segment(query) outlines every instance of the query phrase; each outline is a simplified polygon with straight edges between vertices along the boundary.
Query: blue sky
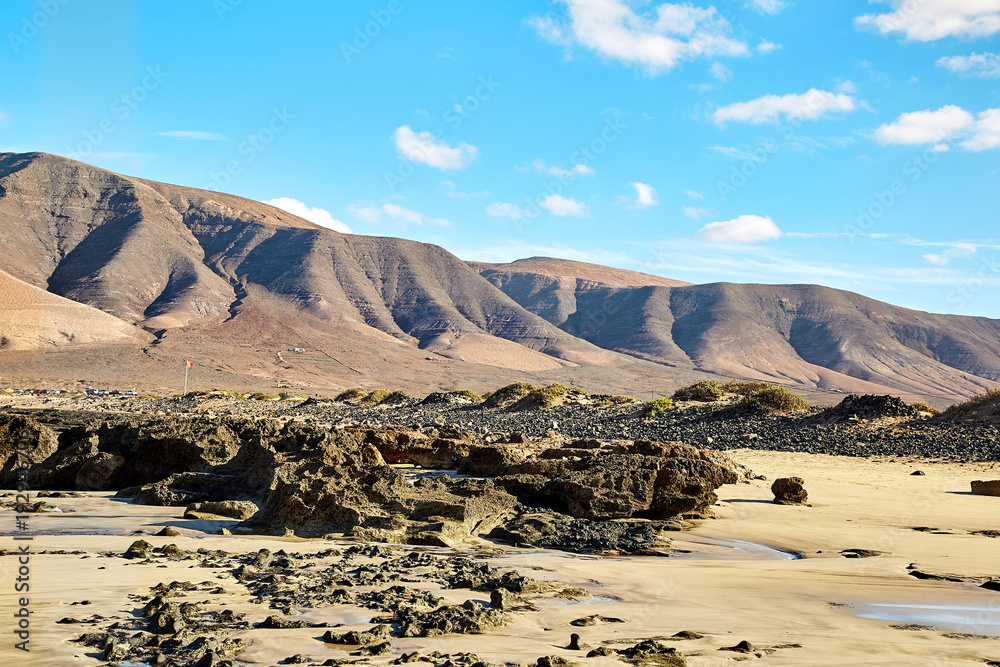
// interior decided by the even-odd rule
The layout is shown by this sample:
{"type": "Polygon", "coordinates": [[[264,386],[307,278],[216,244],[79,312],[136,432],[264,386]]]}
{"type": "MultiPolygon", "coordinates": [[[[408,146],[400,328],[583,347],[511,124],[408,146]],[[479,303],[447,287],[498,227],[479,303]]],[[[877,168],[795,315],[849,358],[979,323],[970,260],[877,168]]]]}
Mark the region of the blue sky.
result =
{"type": "Polygon", "coordinates": [[[438,243],[466,260],[505,261],[539,254],[607,264],[695,282],[819,283],[917,309],[1000,318],[1000,0],[741,0],[684,4],[619,0],[584,0],[420,3],[409,0],[285,3],[213,0],[159,3],[118,0],[7,0],[0,9],[0,62],[6,83],[0,97],[0,151],[48,151],[144,178],[221,191],[275,203],[335,229],[438,243]]]}

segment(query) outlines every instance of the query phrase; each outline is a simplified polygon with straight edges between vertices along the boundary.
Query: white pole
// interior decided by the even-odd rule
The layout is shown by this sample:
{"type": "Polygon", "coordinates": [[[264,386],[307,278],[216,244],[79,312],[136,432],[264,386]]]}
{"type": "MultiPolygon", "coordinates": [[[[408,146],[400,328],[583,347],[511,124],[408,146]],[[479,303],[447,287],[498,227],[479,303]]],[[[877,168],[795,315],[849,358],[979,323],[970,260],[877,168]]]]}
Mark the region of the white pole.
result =
{"type": "Polygon", "coordinates": [[[187,387],[188,389],[188,373],[190,366],[190,362],[186,360],[185,363],[185,370],[184,393],[185,397],[188,392],[187,387]]]}

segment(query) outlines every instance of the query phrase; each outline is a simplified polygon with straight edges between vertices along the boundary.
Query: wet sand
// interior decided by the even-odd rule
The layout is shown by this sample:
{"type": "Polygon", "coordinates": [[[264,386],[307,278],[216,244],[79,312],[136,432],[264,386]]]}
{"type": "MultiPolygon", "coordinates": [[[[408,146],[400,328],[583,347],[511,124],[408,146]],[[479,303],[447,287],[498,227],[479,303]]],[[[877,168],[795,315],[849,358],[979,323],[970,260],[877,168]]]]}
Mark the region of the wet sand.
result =
{"type": "MultiPolygon", "coordinates": [[[[968,583],[919,580],[906,574],[911,563],[924,572],[973,577],[1000,577],[1000,539],[970,533],[1000,529],[1000,499],[970,495],[970,480],[1000,478],[997,465],[874,460],[738,450],[733,457],[769,479],[797,474],[805,479],[812,507],[779,506],[771,503],[770,481],[722,487],[716,520],[706,520],[690,532],[676,535],[675,548],[693,552],[672,558],[595,557],[512,549],[488,561],[495,567],[587,589],[594,597],[571,599],[546,597],[533,601],[538,611],[514,611],[509,625],[487,635],[392,639],[393,655],[371,658],[371,664],[386,664],[406,651],[474,652],[487,662],[532,664],[539,656],[552,655],[593,665],[622,664],[613,657],[590,658],[564,648],[575,631],[589,647],[608,645],[617,648],[687,629],[704,635],[702,639],[672,642],[694,667],[763,660],[769,665],[974,665],[1000,659],[1000,635],[1000,619],[1000,595],[968,583]],[[759,649],[787,646],[761,657],[718,650],[746,640],[759,649]],[[960,617],[938,629],[913,629],[914,615],[932,618],[960,617]],[[575,628],[569,621],[594,614],[626,620],[575,628]],[[878,550],[886,554],[862,559],[846,558],[839,552],[850,549],[878,550]]],[[[80,499],[45,499],[51,504],[77,512],[32,515],[32,527],[49,530],[32,541],[32,550],[82,550],[84,554],[43,554],[32,558],[32,653],[13,651],[12,616],[17,596],[12,589],[16,558],[0,557],[0,623],[2,664],[37,665],[99,665],[99,651],[68,642],[94,626],[55,624],[64,617],[129,616],[140,605],[128,595],[148,596],[151,585],[173,581],[211,582],[226,589],[225,594],[193,593],[192,600],[209,600],[208,608],[231,608],[257,623],[275,611],[253,603],[227,570],[193,567],[190,561],[166,561],[148,564],[100,555],[104,552],[119,554],[140,537],[157,546],[249,552],[261,549],[314,552],[351,543],[208,534],[226,523],[182,520],[183,508],[141,507],[107,499],[107,493],[80,499]],[[150,536],[166,524],[181,528],[183,537],[150,536]]],[[[241,634],[251,645],[237,656],[242,664],[271,665],[298,652],[318,661],[348,657],[348,652],[317,641],[323,630],[253,630],[241,634]]],[[[352,605],[306,609],[306,619],[359,624],[374,613],[352,605]]],[[[11,548],[15,514],[7,508],[0,512],[0,547],[11,548]]],[[[468,590],[434,591],[451,604],[474,598],[488,602],[490,595],[468,590]]],[[[368,629],[364,624],[339,629],[368,629]]]]}

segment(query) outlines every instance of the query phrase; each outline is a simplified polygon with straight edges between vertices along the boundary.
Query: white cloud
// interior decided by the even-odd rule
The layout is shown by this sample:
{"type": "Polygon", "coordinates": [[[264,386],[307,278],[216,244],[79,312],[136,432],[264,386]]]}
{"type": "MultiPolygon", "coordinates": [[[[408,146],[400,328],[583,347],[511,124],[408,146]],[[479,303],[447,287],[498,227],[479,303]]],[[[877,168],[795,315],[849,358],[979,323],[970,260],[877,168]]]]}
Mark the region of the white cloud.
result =
{"type": "Polygon", "coordinates": [[[949,105],[935,111],[927,110],[903,114],[891,123],[880,126],[874,134],[875,142],[884,145],[911,145],[943,142],[976,122],[972,114],[957,106],[949,105]]]}
{"type": "Polygon", "coordinates": [[[228,141],[227,137],[223,135],[210,132],[198,131],[165,131],[154,133],[158,136],[162,136],[186,140],[207,141],[228,141]]]}
{"type": "Polygon", "coordinates": [[[775,43],[763,38],[756,48],[759,53],[765,54],[770,53],[783,48],[780,44],[775,43]]]}
{"type": "Polygon", "coordinates": [[[685,194],[693,199],[700,200],[704,199],[704,194],[700,192],[689,189],[685,190],[685,194]]]}
{"type": "Polygon", "coordinates": [[[536,171],[542,173],[547,173],[563,179],[570,178],[574,178],[577,176],[595,176],[597,172],[587,165],[583,164],[578,164],[569,169],[548,165],[540,159],[536,159],[532,164],[532,168],[536,171]]]}
{"type": "Polygon", "coordinates": [[[699,221],[704,218],[714,215],[714,211],[704,207],[686,206],[682,206],[682,210],[685,216],[696,221],[699,221]]]}
{"type": "Polygon", "coordinates": [[[937,60],[937,65],[945,68],[952,72],[974,76],[992,78],[1000,78],[1000,55],[991,53],[973,54],[966,56],[943,57],[937,60]]]}
{"type": "Polygon", "coordinates": [[[382,217],[381,209],[377,203],[360,201],[351,204],[347,207],[350,214],[355,218],[371,224],[376,224],[380,222],[382,217]]]}
{"type": "Polygon", "coordinates": [[[639,182],[635,182],[630,185],[636,190],[636,197],[634,200],[627,197],[620,197],[618,201],[629,209],[648,209],[659,205],[659,202],[656,189],[650,185],[639,182]]]}
{"type": "Polygon", "coordinates": [[[487,189],[479,192],[465,192],[455,189],[458,187],[454,182],[448,181],[443,181],[442,184],[446,186],[447,190],[445,193],[446,196],[457,199],[468,199],[489,197],[491,193],[487,189]]]}
{"type": "Polygon", "coordinates": [[[988,37],[1000,32],[1000,2],[996,0],[875,0],[891,5],[892,11],[888,13],[862,15],[854,19],[855,28],[872,30],[884,35],[901,33],[909,40],[926,42],[939,40],[947,37],[974,38],[988,37]]]}
{"type": "Polygon", "coordinates": [[[855,97],[845,94],[812,89],[805,94],[769,95],[750,101],[732,104],[718,109],[713,113],[713,120],[721,126],[730,121],[760,124],[777,121],[783,117],[788,120],[817,120],[826,116],[832,112],[851,112],[857,109],[855,97]]]}
{"type": "Polygon", "coordinates": [[[282,197],[265,201],[262,203],[281,209],[298,217],[312,222],[318,225],[343,233],[351,233],[350,227],[333,218],[331,214],[325,209],[310,207],[301,201],[291,198],[282,197]]]}
{"type": "Polygon", "coordinates": [[[409,126],[401,126],[394,132],[394,139],[398,153],[407,160],[423,163],[442,170],[459,170],[467,168],[478,157],[479,149],[466,143],[453,147],[442,141],[437,140],[432,133],[428,132],[415,133],[409,126]]]}
{"type": "Polygon", "coordinates": [[[568,21],[562,22],[549,18],[534,18],[529,21],[544,39],[567,46],[578,45],[596,52],[606,58],[643,68],[647,73],[654,75],[669,71],[681,62],[701,57],[750,55],[746,43],[729,37],[731,25],[714,7],[702,8],[687,4],[660,3],[652,5],[649,11],[637,14],[629,0],[557,0],[568,8],[568,21]]]}
{"type": "Polygon", "coordinates": [[[710,72],[718,81],[725,82],[729,80],[733,77],[733,72],[731,69],[720,63],[716,62],[710,67],[710,72]]]}
{"type": "Polygon", "coordinates": [[[783,0],[748,0],[746,6],[756,9],[762,13],[771,14],[776,14],[786,7],[787,3],[783,0]]]}
{"type": "Polygon", "coordinates": [[[0,123],[7,124],[11,123],[12,122],[9,116],[9,115],[2,111],[0,111],[0,123]]]}
{"type": "Polygon", "coordinates": [[[451,222],[445,219],[427,217],[423,213],[389,202],[380,203],[367,201],[358,201],[349,205],[348,210],[355,218],[371,224],[379,224],[385,216],[404,223],[410,223],[420,226],[425,224],[441,226],[450,226],[451,222]]]}
{"type": "Polygon", "coordinates": [[[967,258],[971,257],[977,253],[978,249],[976,245],[969,243],[960,242],[956,243],[942,254],[926,254],[922,257],[929,263],[936,266],[947,266],[953,258],[967,258]]]}
{"type": "Polygon", "coordinates": [[[858,94],[859,90],[858,85],[854,82],[850,80],[845,80],[839,84],[836,88],[836,92],[850,95],[854,95],[858,94]]]}
{"type": "Polygon", "coordinates": [[[587,217],[590,213],[590,207],[580,202],[555,194],[544,197],[540,205],[554,215],[561,217],[587,217]]]}
{"type": "Polygon", "coordinates": [[[743,215],[729,221],[711,223],[699,230],[697,236],[702,240],[714,243],[732,243],[736,244],[753,243],[779,238],[783,233],[769,216],[743,215]]]}
{"type": "Polygon", "coordinates": [[[1000,108],[994,108],[981,113],[972,128],[973,135],[960,145],[967,150],[978,152],[1000,148],[1000,108]]]}
{"type": "Polygon", "coordinates": [[[534,217],[531,212],[516,205],[511,203],[499,202],[494,202],[485,209],[488,216],[500,218],[510,218],[514,220],[522,218],[530,218],[534,217]]]}
{"type": "Polygon", "coordinates": [[[420,226],[426,224],[446,227],[451,226],[450,221],[442,218],[429,218],[420,212],[405,208],[397,204],[391,203],[385,203],[381,208],[384,213],[391,218],[420,226]]]}

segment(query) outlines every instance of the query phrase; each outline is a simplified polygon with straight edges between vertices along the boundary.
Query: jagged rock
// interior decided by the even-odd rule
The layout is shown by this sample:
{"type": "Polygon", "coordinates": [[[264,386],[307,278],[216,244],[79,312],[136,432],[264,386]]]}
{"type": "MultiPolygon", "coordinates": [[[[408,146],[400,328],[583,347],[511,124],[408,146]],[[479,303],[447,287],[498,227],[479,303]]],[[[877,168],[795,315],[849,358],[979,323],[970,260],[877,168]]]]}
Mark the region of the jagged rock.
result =
{"type": "Polygon", "coordinates": [[[777,504],[788,505],[803,505],[808,503],[808,495],[804,487],[804,480],[798,477],[776,479],[772,485],[771,490],[775,497],[773,501],[777,504]]]}
{"type": "Polygon", "coordinates": [[[350,631],[345,633],[339,634],[329,630],[323,635],[322,642],[341,645],[372,646],[380,644],[389,639],[389,625],[380,624],[367,631],[350,631]]]}
{"type": "MultiPolygon", "coordinates": [[[[51,429],[39,423],[35,418],[16,415],[0,414],[0,486],[11,489],[16,483],[15,466],[24,463],[34,466],[44,461],[55,453],[58,447],[57,438],[51,429]],[[26,432],[28,436],[28,447],[18,455],[18,447],[21,432],[26,432]]],[[[33,489],[44,486],[29,478],[33,489]]]]}
{"type": "Polygon", "coordinates": [[[473,447],[468,454],[461,462],[458,468],[459,474],[477,477],[495,477],[507,474],[511,474],[513,469],[527,459],[527,453],[525,449],[499,445],[486,447],[473,447]]]}
{"type": "Polygon", "coordinates": [[[491,593],[490,599],[491,601],[490,606],[502,610],[510,610],[515,603],[517,598],[515,594],[504,588],[495,588],[491,593]]]}
{"type": "Polygon", "coordinates": [[[564,658],[556,656],[545,656],[538,658],[534,667],[567,667],[570,663],[564,658]]]}
{"type": "Polygon", "coordinates": [[[469,442],[473,434],[455,429],[442,429],[441,437],[431,437],[422,433],[405,431],[371,430],[364,433],[363,442],[375,446],[387,463],[409,463],[429,469],[456,469],[458,465],[470,452],[469,442]]]}
{"type": "Polygon", "coordinates": [[[912,417],[917,415],[917,410],[898,397],[886,395],[866,395],[860,396],[852,394],[846,397],[836,406],[826,409],[816,418],[823,421],[837,421],[854,417],[861,419],[874,419],[886,417],[912,417]]]}
{"type": "Polygon", "coordinates": [[[255,626],[260,629],[287,629],[328,627],[328,623],[314,622],[298,619],[291,619],[283,616],[271,615],[262,622],[255,626]]]}
{"type": "Polygon", "coordinates": [[[382,642],[382,643],[370,646],[366,646],[355,652],[351,655],[368,656],[376,656],[387,655],[391,653],[391,644],[388,642],[382,642]]]}
{"type": "Polygon", "coordinates": [[[588,627],[597,625],[601,623],[625,623],[623,619],[611,617],[607,617],[600,615],[591,615],[570,622],[570,625],[577,627],[588,627]]]}
{"type": "Polygon", "coordinates": [[[391,620],[399,624],[399,632],[401,637],[430,637],[449,634],[484,634],[503,626],[509,621],[508,617],[498,609],[484,607],[475,601],[469,600],[461,605],[440,607],[429,611],[406,608],[391,620]]]}
{"type": "Polygon", "coordinates": [[[180,531],[170,526],[166,526],[155,534],[158,536],[165,537],[177,537],[183,535],[180,531]]]}
{"type": "Polygon", "coordinates": [[[747,654],[756,652],[758,649],[749,642],[745,640],[731,647],[725,647],[718,649],[721,651],[728,651],[747,654]]]}
{"type": "Polygon", "coordinates": [[[152,545],[144,540],[137,540],[131,544],[127,550],[123,553],[123,557],[129,559],[146,559],[151,557],[153,548],[152,545]]]}
{"type": "Polygon", "coordinates": [[[668,555],[671,543],[666,536],[667,528],[654,522],[640,521],[588,521],[554,513],[533,513],[520,516],[490,532],[489,537],[520,546],[531,546],[580,553],[629,553],[643,555],[668,555]]]}
{"type": "Polygon", "coordinates": [[[971,491],[973,495],[990,496],[1000,496],[1000,480],[993,480],[989,481],[975,481],[971,482],[971,491]]]}
{"type": "Polygon", "coordinates": [[[125,465],[127,461],[121,456],[105,452],[99,452],[87,460],[80,468],[76,475],[74,482],[77,489],[92,491],[106,491],[115,487],[116,477],[125,465]]]}
{"type": "Polygon", "coordinates": [[[687,659],[673,647],[668,647],[654,640],[646,640],[629,648],[617,651],[619,655],[636,664],[654,664],[660,667],[686,667],[687,659]]]}
{"type": "Polygon", "coordinates": [[[225,501],[193,503],[188,506],[184,514],[184,518],[193,519],[216,519],[220,517],[224,517],[242,520],[249,519],[260,509],[253,502],[230,500],[225,501]]]}

